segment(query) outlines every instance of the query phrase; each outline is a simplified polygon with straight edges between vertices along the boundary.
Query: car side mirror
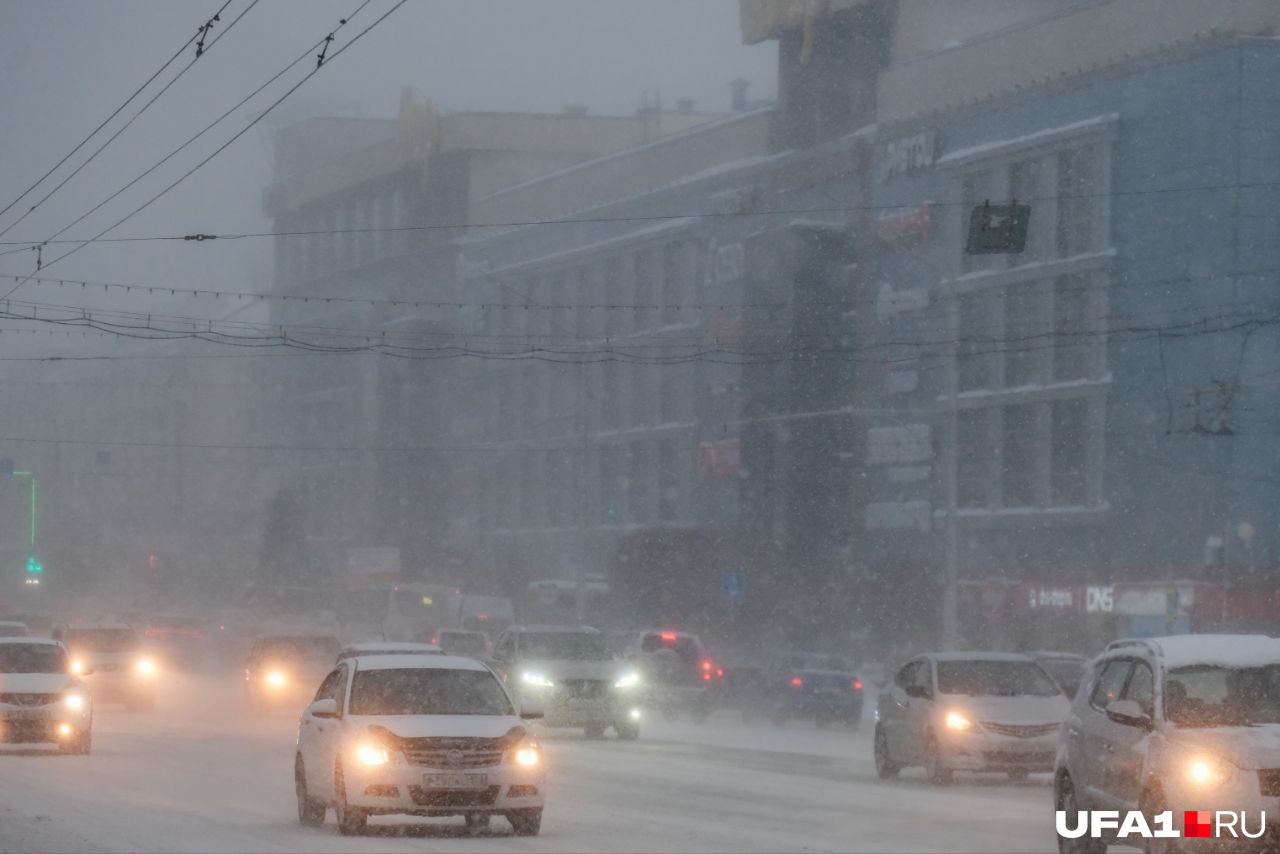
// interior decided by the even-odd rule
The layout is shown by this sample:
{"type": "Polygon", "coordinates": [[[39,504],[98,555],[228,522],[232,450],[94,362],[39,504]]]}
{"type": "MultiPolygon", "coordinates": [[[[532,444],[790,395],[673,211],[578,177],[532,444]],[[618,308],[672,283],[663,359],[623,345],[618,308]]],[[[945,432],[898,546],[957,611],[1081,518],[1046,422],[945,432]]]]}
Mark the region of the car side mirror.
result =
{"type": "Polygon", "coordinates": [[[541,701],[531,698],[522,700],[520,704],[519,715],[522,719],[529,720],[542,719],[545,715],[545,708],[541,701]]]}
{"type": "Polygon", "coordinates": [[[312,717],[326,719],[331,719],[339,717],[339,710],[337,700],[330,698],[326,698],[315,701],[308,706],[307,711],[312,717]]]}
{"type": "Polygon", "coordinates": [[[1145,712],[1137,701],[1124,699],[1114,701],[1108,704],[1105,711],[1109,719],[1122,725],[1150,729],[1152,724],[1151,717],[1145,712]]]}
{"type": "Polygon", "coordinates": [[[905,690],[908,696],[923,699],[931,699],[931,690],[924,686],[916,685],[909,685],[905,690]]]}

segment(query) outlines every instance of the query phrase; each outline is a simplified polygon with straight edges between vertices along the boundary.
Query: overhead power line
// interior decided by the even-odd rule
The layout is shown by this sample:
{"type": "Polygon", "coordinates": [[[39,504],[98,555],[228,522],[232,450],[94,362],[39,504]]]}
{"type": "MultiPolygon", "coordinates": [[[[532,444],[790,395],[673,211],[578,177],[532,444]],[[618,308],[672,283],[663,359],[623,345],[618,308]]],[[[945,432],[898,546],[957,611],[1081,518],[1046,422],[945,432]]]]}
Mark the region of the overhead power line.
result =
{"type": "MultiPolygon", "coordinates": [[[[99,232],[92,238],[59,255],[44,265],[46,269],[72,255],[94,240],[98,239],[150,206],[175,188],[245,134],[320,70],[323,65],[319,64],[287,90],[239,131],[191,168],[140,205],[99,232]]],[[[394,5],[344,44],[330,56],[325,64],[330,63],[407,2],[407,0],[399,0],[394,5]]],[[[352,13],[341,19],[336,31],[345,25],[372,0],[365,0],[352,13]]],[[[12,295],[23,283],[19,281],[4,297],[12,295]]],[[[287,67],[292,67],[296,62],[287,67]]]]}
{"type": "MultiPolygon", "coordinates": [[[[220,20],[221,13],[231,4],[232,0],[225,0],[215,13],[155,72],[101,123],[50,169],[0,211],[2,216],[52,174],[85,145],[172,64],[193,42],[197,42],[198,49],[194,58],[171,79],[101,145],[47,193],[27,209],[23,214],[0,231],[0,237],[6,234],[14,227],[22,222],[90,163],[195,64],[201,53],[205,36],[214,23],[220,20]]],[[[258,0],[254,0],[223,32],[229,31],[239,19],[257,4],[258,0]]],[[[221,33],[209,44],[209,49],[221,37],[221,33]]]]}

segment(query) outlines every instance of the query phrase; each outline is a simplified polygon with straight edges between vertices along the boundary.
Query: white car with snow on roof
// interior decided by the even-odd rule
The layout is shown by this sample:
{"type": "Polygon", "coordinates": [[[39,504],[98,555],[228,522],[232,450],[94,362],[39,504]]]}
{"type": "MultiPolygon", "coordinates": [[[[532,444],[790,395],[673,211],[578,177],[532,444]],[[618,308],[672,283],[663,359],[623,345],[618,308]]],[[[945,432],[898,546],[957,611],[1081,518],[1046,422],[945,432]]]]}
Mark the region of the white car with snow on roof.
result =
{"type": "Polygon", "coordinates": [[[432,654],[428,655],[382,655],[342,660],[325,678],[300,720],[295,772],[299,820],[304,824],[321,825],[328,807],[335,808],[339,829],[345,836],[362,832],[370,815],[464,816],[469,827],[486,827],[492,815],[505,816],[519,836],[532,836],[540,832],[545,774],[542,749],[525,721],[541,716],[541,709],[530,703],[518,713],[505,689],[488,667],[476,660],[432,654]]]}

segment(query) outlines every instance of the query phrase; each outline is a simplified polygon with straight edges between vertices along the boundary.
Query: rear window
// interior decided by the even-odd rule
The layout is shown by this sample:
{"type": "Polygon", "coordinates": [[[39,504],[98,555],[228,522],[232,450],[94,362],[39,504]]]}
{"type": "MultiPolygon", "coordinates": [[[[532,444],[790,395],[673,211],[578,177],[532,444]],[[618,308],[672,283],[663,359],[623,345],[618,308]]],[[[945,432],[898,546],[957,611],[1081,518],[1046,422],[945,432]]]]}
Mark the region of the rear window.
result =
{"type": "Polygon", "coordinates": [[[0,673],[13,674],[48,673],[65,673],[68,669],[65,651],[61,647],[51,644],[18,644],[0,644],[0,673]]]}
{"type": "Polygon", "coordinates": [[[666,637],[656,633],[647,635],[643,639],[641,645],[641,651],[647,653],[667,649],[674,651],[685,663],[692,665],[696,664],[700,657],[700,650],[698,642],[689,636],[670,636],[666,637]]]}
{"type": "Polygon", "coordinates": [[[310,661],[332,661],[341,651],[340,644],[335,638],[324,636],[291,636],[259,640],[255,645],[254,655],[259,658],[289,658],[310,661]]]}
{"type": "Polygon", "coordinates": [[[476,657],[484,656],[487,652],[487,644],[484,635],[476,633],[464,632],[441,632],[438,637],[440,646],[449,654],[476,657]]]}

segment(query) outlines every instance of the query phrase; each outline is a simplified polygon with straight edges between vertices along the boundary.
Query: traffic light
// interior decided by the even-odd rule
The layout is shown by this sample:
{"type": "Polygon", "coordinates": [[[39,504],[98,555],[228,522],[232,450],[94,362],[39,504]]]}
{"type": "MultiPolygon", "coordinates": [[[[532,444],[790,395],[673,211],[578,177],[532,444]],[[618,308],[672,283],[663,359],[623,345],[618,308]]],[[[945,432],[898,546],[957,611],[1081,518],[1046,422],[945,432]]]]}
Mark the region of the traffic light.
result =
{"type": "Polygon", "coordinates": [[[26,568],[27,573],[34,574],[43,573],[43,568],[42,564],[36,555],[32,554],[27,557],[26,568]]]}

